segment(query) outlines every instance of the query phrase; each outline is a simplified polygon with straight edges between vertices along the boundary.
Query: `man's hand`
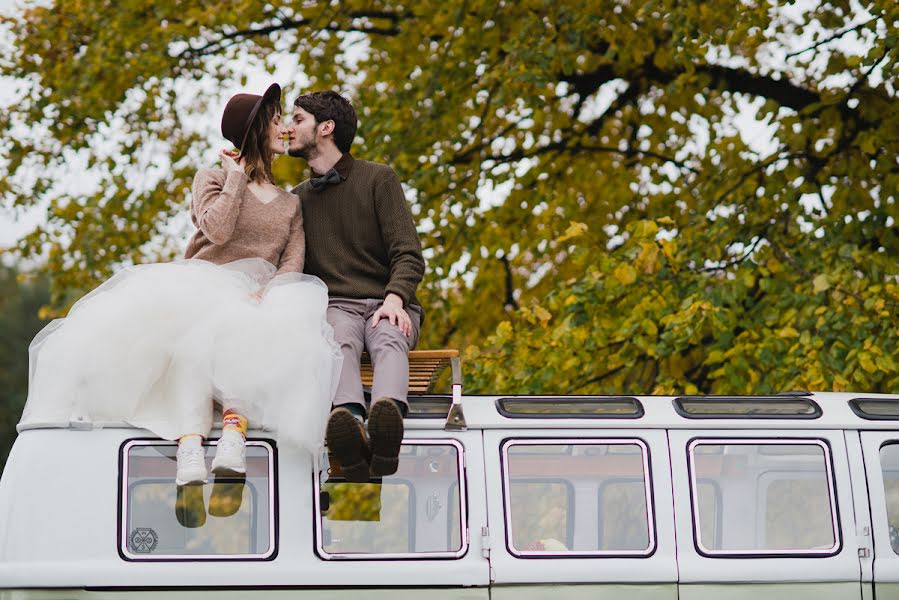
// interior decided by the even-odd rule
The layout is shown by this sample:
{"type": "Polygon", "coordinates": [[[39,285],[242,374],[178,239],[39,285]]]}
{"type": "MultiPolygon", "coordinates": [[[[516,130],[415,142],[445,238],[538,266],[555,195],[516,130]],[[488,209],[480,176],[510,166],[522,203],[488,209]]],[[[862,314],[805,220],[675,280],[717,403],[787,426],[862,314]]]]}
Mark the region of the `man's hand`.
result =
{"type": "Polygon", "coordinates": [[[407,312],[403,308],[403,301],[397,294],[388,293],[381,307],[379,307],[372,317],[371,322],[372,328],[376,327],[381,319],[388,319],[390,323],[399,327],[406,337],[410,337],[412,332],[411,320],[407,312]]]}

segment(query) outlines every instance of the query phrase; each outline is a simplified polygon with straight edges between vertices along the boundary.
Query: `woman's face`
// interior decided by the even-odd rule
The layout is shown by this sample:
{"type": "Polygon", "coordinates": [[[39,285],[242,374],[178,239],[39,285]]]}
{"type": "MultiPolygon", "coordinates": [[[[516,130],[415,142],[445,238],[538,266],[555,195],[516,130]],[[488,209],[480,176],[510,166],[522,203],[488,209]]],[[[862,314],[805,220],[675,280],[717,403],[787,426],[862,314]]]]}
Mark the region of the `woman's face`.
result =
{"type": "Polygon", "coordinates": [[[274,115],[269,125],[268,136],[269,147],[273,155],[285,154],[285,136],[287,129],[282,123],[282,118],[280,112],[274,115]]]}

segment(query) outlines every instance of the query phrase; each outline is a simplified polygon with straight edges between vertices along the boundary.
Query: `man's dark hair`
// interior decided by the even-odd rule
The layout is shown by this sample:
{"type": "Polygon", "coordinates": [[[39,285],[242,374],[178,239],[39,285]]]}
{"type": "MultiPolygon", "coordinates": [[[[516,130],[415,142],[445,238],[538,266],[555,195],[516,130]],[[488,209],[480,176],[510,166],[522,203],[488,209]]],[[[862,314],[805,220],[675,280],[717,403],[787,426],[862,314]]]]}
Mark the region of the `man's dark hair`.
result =
{"type": "Polygon", "coordinates": [[[315,117],[317,124],[329,120],[334,121],[335,125],[333,136],[336,145],[342,153],[349,153],[357,128],[357,115],[350,101],[334,91],[321,91],[301,95],[295,100],[294,105],[301,108],[315,117]]]}

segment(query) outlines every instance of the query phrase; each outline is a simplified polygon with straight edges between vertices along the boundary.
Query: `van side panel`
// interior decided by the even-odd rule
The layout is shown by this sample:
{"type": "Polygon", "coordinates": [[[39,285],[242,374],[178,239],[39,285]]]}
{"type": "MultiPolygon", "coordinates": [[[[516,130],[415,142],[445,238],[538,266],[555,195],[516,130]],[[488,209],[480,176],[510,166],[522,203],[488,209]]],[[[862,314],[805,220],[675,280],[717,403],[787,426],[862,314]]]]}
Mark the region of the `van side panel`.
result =
{"type": "Polygon", "coordinates": [[[865,597],[865,600],[873,600],[873,598],[877,598],[877,600],[899,600],[899,583],[874,583],[874,593],[873,597],[869,591],[865,597]]]}
{"type": "MultiPolygon", "coordinates": [[[[20,590],[0,590],[0,600],[121,600],[135,598],[143,600],[243,600],[249,597],[256,598],[270,598],[274,600],[344,600],[349,597],[364,597],[368,600],[418,600],[425,597],[429,600],[488,600],[490,596],[487,588],[384,588],[370,589],[355,588],[339,590],[311,589],[287,589],[267,590],[263,589],[235,590],[117,591],[94,591],[57,589],[47,590],[34,589],[20,590]]],[[[536,599],[541,596],[528,596],[536,599]]],[[[643,596],[635,596],[641,600],[643,596]]]]}
{"type": "MultiPolygon", "coordinates": [[[[761,597],[767,600],[844,600],[851,598],[859,597],[859,582],[836,582],[834,583],[795,583],[773,584],[756,583],[750,584],[681,584],[679,588],[679,600],[756,600],[761,597]]],[[[881,600],[879,592],[877,598],[881,600]]]]}
{"type": "Polygon", "coordinates": [[[629,600],[669,600],[677,597],[677,587],[673,584],[606,585],[588,584],[570,584],[566,585],[510,585],[492,586],[491,591],[491,600],[543,600],[547,598],[563,598],[567,600],[619,600],[625,598],[629,600]]]}

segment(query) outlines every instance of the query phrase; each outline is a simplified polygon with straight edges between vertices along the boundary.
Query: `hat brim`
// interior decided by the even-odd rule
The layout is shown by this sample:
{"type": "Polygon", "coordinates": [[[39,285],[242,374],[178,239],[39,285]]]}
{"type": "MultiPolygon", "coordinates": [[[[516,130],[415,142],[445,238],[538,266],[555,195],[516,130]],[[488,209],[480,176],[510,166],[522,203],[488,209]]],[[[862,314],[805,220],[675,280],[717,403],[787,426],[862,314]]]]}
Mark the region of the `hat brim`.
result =
{"type": "Polygon", "coordinates": [[[244,146],[250,130],[250,127],[262,106],[273,101],[280,103],[281,95],[281,88],[279,84],[273,83],[268,87],[264,93],[256,103],[251,111],[247,120],[243,139],[239,148],[239,153],[242,154],[244,146]]]}

